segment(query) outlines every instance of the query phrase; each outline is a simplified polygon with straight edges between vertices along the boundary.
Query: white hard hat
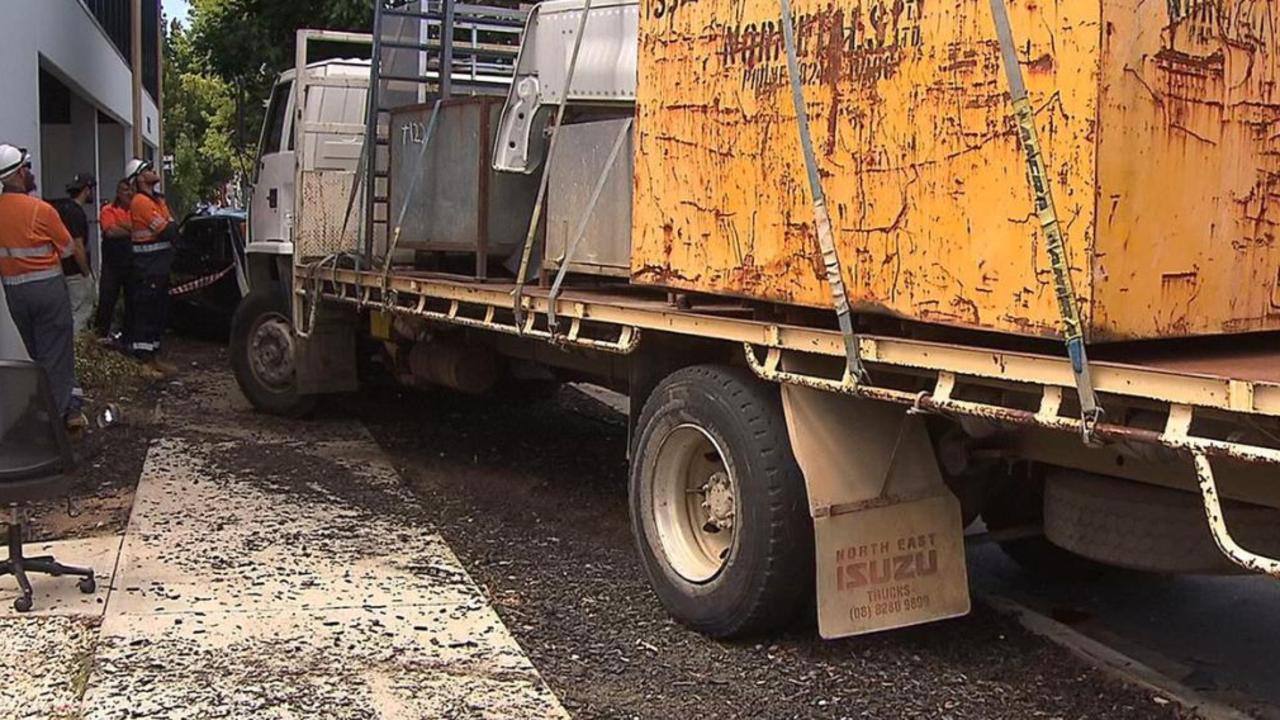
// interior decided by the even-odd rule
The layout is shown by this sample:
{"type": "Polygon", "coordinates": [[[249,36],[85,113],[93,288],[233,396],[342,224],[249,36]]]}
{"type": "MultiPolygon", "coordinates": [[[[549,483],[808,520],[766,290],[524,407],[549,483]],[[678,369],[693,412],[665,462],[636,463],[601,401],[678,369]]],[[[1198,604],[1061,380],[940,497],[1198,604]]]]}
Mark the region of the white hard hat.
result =
{"type": "Polygon", "coordinates": [[[136,158],[131,160],[126,164],[125,173],[125,180],[132,181],[143,172],[153,167],[150,162],[136,158]]]}
{"type": "Polygon", "coordinates": [[[6,179],[31,162],[31,157],[27,150],[7,144],[0,144],[0,180],[6,179]]]}

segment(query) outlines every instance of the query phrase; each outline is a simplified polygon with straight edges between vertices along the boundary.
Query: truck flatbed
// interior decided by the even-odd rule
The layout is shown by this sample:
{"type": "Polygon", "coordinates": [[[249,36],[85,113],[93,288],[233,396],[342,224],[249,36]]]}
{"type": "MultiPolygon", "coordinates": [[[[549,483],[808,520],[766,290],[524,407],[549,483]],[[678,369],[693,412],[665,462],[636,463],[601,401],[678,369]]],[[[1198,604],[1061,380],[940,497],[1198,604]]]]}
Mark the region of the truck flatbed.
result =
{"type": "MultiPolygon", "coordinates": [[[[626,355],[637,348],[646,330],[743,343],[747,364],[765,379],[911,405],[934,412],[1079,432],[1080,419],[1062,411],[1074,394],[1073,376],[1067,357],[887,336],[860,335],[862,357],[871,366],[873,382],[859,385],[846,378],[786,371],[782,358],[791,354],[843,357],[843,343],[837,330],[757,320],[742,316],[744,308],[729,301],[686,309],[649,294],[629,293],[624,286],[567,289],[554,301],[559,330],[551,331],[547,318],[552,305],[549,289],[530,285],[523,290],[524,320],[519,326],[512,311],[516,283],[409,270],[361,271],[299,267],[298,295],[419,317],[437,322],[541,339],[558,345],[626,355]],[[1025,400],[1019,404],[964,399],[958,388],[970,385],[1003,388],[1025,400]],[[1027,395],[1039,399],[1033,407],[1025,404],[1027,395]],[[914,378],[917,385],[909,387],[901,378],[914,378]]],[[[1095,386],[1103,396],[1121,405],[1157,411],[1167,419],[1163,431],[1125,424],[1122,413],[1113,412],[1096,433],[1103,439],[1143,442],[1254,463],[1280,463],[1280,448],[1190,433],[1194,413],[1249,424],[1280,414],[1280,351],[1249,349],[1173,355],[1132,353],[1133,361],[1092,362],[1095,386]]]]}

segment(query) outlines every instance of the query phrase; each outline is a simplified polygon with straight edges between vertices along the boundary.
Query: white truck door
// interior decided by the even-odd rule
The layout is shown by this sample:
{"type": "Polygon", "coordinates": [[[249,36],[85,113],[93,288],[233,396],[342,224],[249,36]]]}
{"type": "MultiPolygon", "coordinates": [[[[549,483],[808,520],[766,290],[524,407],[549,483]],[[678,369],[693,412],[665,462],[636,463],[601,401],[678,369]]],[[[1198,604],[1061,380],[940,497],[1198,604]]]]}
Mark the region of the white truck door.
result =
{"type": "Polygon", "coordinates": [[[250,210],[250,230],[252,242],[275,241],[291,241],[292,218],[296,160],[292,142],[293,80],[285,79],[276,84],[269,102],[250,210]]]}

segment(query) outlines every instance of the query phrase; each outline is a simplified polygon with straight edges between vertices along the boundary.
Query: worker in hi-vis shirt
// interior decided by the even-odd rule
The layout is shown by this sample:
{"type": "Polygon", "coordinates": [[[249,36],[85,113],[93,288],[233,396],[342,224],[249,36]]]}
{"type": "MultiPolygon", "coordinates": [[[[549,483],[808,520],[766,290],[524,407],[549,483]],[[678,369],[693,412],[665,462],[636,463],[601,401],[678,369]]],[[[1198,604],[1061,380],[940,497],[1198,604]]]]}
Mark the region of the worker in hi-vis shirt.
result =
{"type": "Polygon", "coordinates": [[[102,208],[99,221],[101,232],[101,266],[99,282],[99,290],[95,328],[100,340],[108,344],[113,342],[112,325],[119,298],[124,294],[125,304],[125,319],[122,331],[131,324],[132,310],[132,299],[125,291],[132,263],[132,221],[130,211],[133,194],[132,182],[121,180],[117,185],[114,199],[102,208]]]}
{"type": "Polygon", "coordinates": [[[0,237],[0,277],[9,311],[30,356],[45,369],[58,407],[70,429],[83,428],[87,423],[72,395],[75,382],[73,321],[69,296],[62,268],[63,257],[74,257],[79,270],[87,276],[91,274],[87,257],[82,248],[77,248],[55,209],[47,203],[29,195],[36,187],[30,155],[25,150],[6,144],[0,144],[0,237]]]}
{"type": "Polygon", "coordinates": [[[176,226],[166,202],[158,193],[159,175],[148,161],[133,159],[126,168],[126,178],[132,182],[135,191],[130,204],[132,252],[129,286],[133,304],[130,327],[126,331],[126,347],[129,352],[146,363],[152,370],[164,374],[176,372],[174,366],[161,361],[158,355],[167,321],[169,298],[169,276],[176,226]]]}

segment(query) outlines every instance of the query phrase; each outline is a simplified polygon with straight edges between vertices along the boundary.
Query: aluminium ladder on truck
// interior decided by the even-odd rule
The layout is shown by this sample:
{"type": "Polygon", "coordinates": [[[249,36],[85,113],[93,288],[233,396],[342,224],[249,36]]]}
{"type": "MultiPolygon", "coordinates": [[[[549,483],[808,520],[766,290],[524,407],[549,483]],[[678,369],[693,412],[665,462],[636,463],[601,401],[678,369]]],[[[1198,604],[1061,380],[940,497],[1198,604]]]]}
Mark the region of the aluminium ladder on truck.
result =
{"type": "Polygon", "coordinates": [[[411,104],[423,104],[460,95],[506,96],[514,74],[521,32],[528,14],[515,3],[464,4],[449,0],[380,0],[375,3],[363,178],[373,178],[374,192],[365,195],[363,256],[370,261],[376,250],[374,239],[382,228],[384,237],[391,235],[389,183],[390,111],[411,104]]]}

